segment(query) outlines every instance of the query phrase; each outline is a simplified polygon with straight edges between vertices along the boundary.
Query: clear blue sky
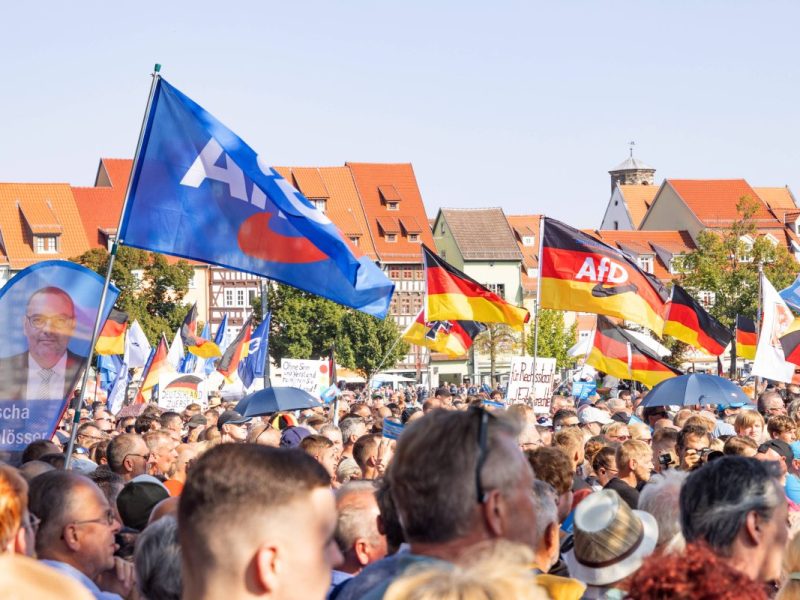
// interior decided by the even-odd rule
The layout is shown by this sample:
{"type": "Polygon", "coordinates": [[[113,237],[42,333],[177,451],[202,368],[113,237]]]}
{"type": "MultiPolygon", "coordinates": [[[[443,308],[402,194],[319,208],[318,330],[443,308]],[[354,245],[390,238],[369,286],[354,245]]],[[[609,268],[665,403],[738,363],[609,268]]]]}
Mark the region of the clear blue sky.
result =
{"type": "Polygon", "coordinates": [[[0,162],[1,181],[66,181],[76,185],[91,185],[99,157],[132,157],[154,62],[162,63],[164,77],[224,122],[274,165],[342,165],[345,161],[412,162],[431,218],[439,207],[501,206],[510,214],[543,212],[580,227],[598,227],[610,192],[608,170],[626,158],[630,139],[637,142],[636,156],[657,168],[656,178],[746,178],[754,186],[788,185],[800,195],[799,109],[800,3],[725,0],[493,2],[344,1],[240,2],[175,1],[13,2],[3,10],[0,162]]]}

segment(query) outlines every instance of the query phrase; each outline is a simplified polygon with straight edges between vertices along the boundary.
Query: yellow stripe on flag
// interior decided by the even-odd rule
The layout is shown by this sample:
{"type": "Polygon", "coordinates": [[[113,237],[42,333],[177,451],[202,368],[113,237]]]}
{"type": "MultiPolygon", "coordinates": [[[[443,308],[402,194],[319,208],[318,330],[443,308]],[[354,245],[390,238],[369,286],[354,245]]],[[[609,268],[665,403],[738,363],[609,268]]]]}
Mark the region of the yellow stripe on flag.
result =
{"type": "Polygon", "coordinates": [[[462,294],[450,293],[428,294],[427,311],[426,317],[428,321],[441,320],[458,320],[475,321],[485,323],[505,323],[514,329],[522,331],[529,313],[526,309],[505,303],[501,304],[495,303],[481,297],[472,297],[462,294]]]}

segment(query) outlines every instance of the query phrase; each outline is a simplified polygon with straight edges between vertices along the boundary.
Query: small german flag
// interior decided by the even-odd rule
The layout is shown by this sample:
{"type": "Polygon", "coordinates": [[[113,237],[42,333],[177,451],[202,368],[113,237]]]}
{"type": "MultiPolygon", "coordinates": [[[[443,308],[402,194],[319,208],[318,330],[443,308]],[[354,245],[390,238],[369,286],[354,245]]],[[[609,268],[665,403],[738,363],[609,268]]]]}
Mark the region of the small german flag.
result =
{"type": "Polygon", "coordinates": [[[660,335],[664,324],[663,313],[668,296],[665,288],[657,279],[641,270],[636,264],[620,251],[582,232],[554,219],[546,218],[544,224],[540,269],[541,307],[567,311],[589,312],[611,316],[637,323],[650,329],[660,335]]]}
{"type": "Polygon", "coordinates": [[[664,363],[640,345],[636,339],[623,329],[615,325],[607,318],[601,315],[597,319],[597,325],[593,345],[587,357],[586,362],[597,369],[620,379],[630,379],[638,381],[651,388],[662,381],[682,374],[681,372],[664,363]]]}
{"type": "Polygon", "coordinates": [[[423,251],[426,275],[426,305],[425,316],[428,321],[476,321],[484,323],[505,323],[517,330],[522,330],[530,315],[526,309],[512,305],[490,290],[443,260],[423,244],[423,251]]]}
{"type": "Polygon", "coordinates": [[[736,321],[736,330],[735,334],[736,344],[736,354],[738,358],[754,360],[756,355],[757,339],[755,325],[753,320],[737,314],[736,321]]]}
{"type": "Polygon", "coordinates": [[[247,320],[232,343],[229,345],[217,364],[217,369],[225,378],[229,382],[233,381],[233,375],[237,373],[238,366],[241,360],[248,356],[249,349],[249,345],[252,335],[252,315],[247,320]]]}
{"type": "Polygon", "coordinates": [[[100,333],[95,346],[95,352],[99,355],[122,355],[125,351],[125,333],[129,317],[128,313],[111,308],[112,309],[100,333]]]}
{"type": "Polygon", "coordinates": [[[159,384],[159,379],[162,374],[175,372],[175,369],[168,359],[169,348],[165,336],[162,334],[161,338],[148,364],[145,368],[142,378],[142,382],[136,400],[137,403],[142,403],[149,402],[152,396],[152,391],[155,386],[159,384]]]}
{"type": "Polygon", "coordinates": [[[667,334],[696,348],[702,349],[712,355],[718,356],[722,354],[732,338],[731,331],[713,317],[681,287],[675,284],[672,289],[671,299],[666,306],[666,315],[663,333],[667,334]]]}
{"type": "Polygon", "coordinates": [[[192,354],[205,359],[219,357],[222,353],[218,345],[212,341],[204,339],[196,334],[197,328],[197,304],[194,303],[187,314],[181,327],[180,333],[184,347],[192,354]]]}
{"type": "Polygon", "coordinates": [[[428,348],[435,352],[442,352],[451,357],[463,356],[472,345],[475,337],[487,328],[484,324],[473,321],[440,321],[426,322],[422,310],[403,334],[402,339],[410,343],[428,348]]]}

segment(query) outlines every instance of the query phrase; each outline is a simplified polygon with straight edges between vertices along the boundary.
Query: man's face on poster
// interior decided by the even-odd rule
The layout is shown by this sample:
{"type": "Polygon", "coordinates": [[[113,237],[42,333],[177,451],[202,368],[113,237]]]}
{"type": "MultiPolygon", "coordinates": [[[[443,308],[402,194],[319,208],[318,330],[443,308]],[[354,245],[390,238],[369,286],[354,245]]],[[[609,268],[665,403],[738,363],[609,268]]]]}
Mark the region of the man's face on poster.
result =
{"type": "Polygon", "coordinates": [[[51,369],[66,352],[68,343],[74,331],[75,325],[74,305],[65,293],[43,292],[37,292],[29,299],[23,325],[25,335],[28,341],[29,352],[40,366],[51,369]]]}

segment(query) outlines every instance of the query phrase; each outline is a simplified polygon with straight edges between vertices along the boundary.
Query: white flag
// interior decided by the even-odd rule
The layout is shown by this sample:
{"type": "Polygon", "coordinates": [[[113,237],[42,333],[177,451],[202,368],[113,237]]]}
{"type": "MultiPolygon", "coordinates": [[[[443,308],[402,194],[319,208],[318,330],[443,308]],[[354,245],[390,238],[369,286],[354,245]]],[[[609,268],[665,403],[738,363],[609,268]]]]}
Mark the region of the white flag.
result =
{"type": "Polygon", "coordinates": [[[107,406],[112,414],[117,415],[123,406],[129,381],[129,372],[128,365],[123,363],[118,372],[107,400],[107,406]]]}
{"type": "Polygon", "coordinates": [[[148,340],[137,320],[134,321],[127,331],[125,349],[123,362],[130,368],[137,368],[145,366],[152,349],[148,340]]]}
{"type": "Polygon", "coordinates": [[[168,352],[167,361],[177,370],[178,370],[185,356],[185,352],[183,342],[180,333],[180,329],[178,329],[173,340],[168,352]]]}
{"type": "Polygon", "coordinates": [[[793,323],[794,316],[788,306],[765,276],[762,274],[761,284],[762,288],[762,321],[755,358],[752,371],[757,376],[781,382],[791,382],[796,366],[787,362],[779,339],[793,323]]]}

